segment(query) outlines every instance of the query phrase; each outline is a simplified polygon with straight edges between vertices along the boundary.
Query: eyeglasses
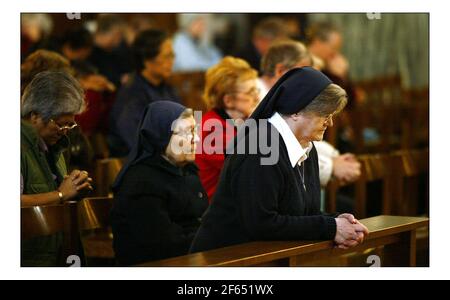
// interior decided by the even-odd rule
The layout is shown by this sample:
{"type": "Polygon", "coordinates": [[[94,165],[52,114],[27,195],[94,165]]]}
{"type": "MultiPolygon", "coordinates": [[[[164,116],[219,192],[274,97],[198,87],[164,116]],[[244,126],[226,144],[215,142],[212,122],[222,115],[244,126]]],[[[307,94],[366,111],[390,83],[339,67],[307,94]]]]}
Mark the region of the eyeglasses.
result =
{"type": "Polygon", "coordinates": [[[173,132],[173,134],[177,135],[189,140],[193,140],[193,139],[197,133],[200,126],[199,124],[196,125],[187,130],[177,132],[173,132]]]}
{"type": "Polygon", "coordinates": [[[64,126],[59,124],[55,121],[52,119],[49,120],[54,123],[58,129],[59,131],[70,130],[71,130],[78,126],[77,122],[70,125],[64,125],[64,126]]]}
{"type": "Polygon", "coordinates": [[[235,94],[239,94],[239,93],[250,96],[259,96],[261,91],[259,88],[254,87],[247,91],[246,92],[242,91],[238,91],[232,92],[235,94]]]}

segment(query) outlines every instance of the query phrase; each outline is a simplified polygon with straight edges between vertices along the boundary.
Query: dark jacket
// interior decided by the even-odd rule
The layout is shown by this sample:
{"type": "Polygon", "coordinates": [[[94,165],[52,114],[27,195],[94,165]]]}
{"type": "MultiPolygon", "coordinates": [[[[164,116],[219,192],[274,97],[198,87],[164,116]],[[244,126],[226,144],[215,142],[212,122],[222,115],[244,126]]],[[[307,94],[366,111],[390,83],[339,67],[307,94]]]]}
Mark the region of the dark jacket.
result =
{"type": "Polygon", "coordinates": [[[174,166],[159,155],[155,154],[130,167],[121,181],[120,185],[114,193],[114,205],[111,215],[111,219],[114,238],[113,244],[117,261],[121,265],[129,265],[176,256],[187,254],[191,243],[199,224],[199,219],[207,207],[208,203],[206,194],[197,175],[197,167],[193,164],[189,164],[183,168],[178,168],[174,166]]]}
{"type": "Polygon", "coordinates": [[[110,124],[108,140],[112,156],[125,157],[136,142],[138,126],[146,106],[151,103],[160,100],[169,100],[180,103],[180,101],[174,90],[168,85],[163,83],[159,86],[155,86],[148,82],[145,78],[138,74],[134,74],[129,83],[121,88],[118,93],[110,114],[110,124]]]}
{"type": "Polygon", "coordinates": [[[314,147],[310,152],[308,159],[303,162],[305,169],[305,183],[307,191],[303,190],[298,165],[293,169],[284,142],[276,129],[270,123],[267,137],[270,145],[271,132],[279,137],[279,148],[271,149],[279,152],[279,161],[273,165],[262,165],[260,159],[265,156],[259,152],[255,154],[234,154],[227,157],[221,175],[214,200],[203,217],[201,226],[193,242],[191,252],[203,251],[258,240],[326,240],[335,238],[336,224],[333,217],[322,215],[320,211],[320,185],[317,153],[314,147]]]}

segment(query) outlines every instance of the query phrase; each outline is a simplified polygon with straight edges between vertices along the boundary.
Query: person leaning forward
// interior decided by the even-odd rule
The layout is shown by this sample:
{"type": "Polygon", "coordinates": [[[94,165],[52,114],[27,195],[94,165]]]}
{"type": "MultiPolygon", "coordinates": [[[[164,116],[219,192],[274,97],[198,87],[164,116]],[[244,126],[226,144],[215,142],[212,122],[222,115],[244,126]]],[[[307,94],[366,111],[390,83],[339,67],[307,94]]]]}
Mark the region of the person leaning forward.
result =
{"type": "Polygon", "coordinates": [[[292,69],[282,76],[259,105],[239,131],[234,143],[230,143],[231,154],[226,158],[217,189],[214,200],[202,218],[202,223],[191,246],[190,252],[203,251],[258,240],[334,240],[338,248],[347,248],[359,245],[368,233],[367,228],[356,220],[352,214],[328,215],[320,212],[320,185],[317,153],[313,142],[322,140],[325,130],[333,124],[332,117],[346,105],[346,94],[344,90],[333,83],[322,73],[309,67],[292,69]],[[252,136],[260,137],[257,143],[261,143],[261,137],[267,137],[267,145],[278,154],[278,159],[271,163],[267,163],[268,154],[259,146],[253,154],[250,149],[252,136]],[[267,126],[262,126],[265,120],[267,126]]]}

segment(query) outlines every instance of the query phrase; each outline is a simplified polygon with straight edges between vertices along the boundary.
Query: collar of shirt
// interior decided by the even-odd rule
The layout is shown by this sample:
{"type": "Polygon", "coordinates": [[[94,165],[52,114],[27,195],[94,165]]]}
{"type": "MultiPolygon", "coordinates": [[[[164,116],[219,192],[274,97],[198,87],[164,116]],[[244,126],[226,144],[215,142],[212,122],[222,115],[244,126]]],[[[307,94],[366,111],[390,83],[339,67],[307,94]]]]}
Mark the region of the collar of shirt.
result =
{"type": "Polygon", "coordinates": [[[48,147],[45,142],[42,138],[39,138],[39,142],[38,145],[40,150],[46,153],[49,151],[48,147]]]}
{"type": "Polygon", "coordinates": [[[288,154],[292,166],[294,169],[296,165],[301,163],[308,158],[308,155],[312,148],[312,143],[310,142],[307,148],[303,148],[291,130],[287,123],[278,112],[275,112],[269,121],[277,130],[280,134],[283,140],[286,145],[288,154]]]}

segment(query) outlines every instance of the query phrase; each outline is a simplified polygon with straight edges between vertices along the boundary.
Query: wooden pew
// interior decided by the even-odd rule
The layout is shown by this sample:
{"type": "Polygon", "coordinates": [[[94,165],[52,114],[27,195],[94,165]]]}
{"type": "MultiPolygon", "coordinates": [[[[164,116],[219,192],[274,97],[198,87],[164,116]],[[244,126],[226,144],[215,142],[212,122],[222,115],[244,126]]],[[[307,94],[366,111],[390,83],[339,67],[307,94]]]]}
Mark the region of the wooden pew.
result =
{"type": "Polygon", "coordinates": [[[305,266],[316,265],[323,261],[351,253],[364,251],[376,247],[382,247],[381,266],[416,266],[416,230],[429,224],[428,218],[387,216],[384,215],[361,220],[361,222],[367,226],[371,232],[363,243],[354,248],[346,250],[335,248],[334,243],[330,241],[258,241],[202,252],[157,261],[153,261],[138,265],[145,267],[192,266],[236,266],[240,267],[249,266],[305,266]]]}
{"type": "Polygon", "coordinates": [[[90,198],[85,198],[78,203],[78,207],[79,225],[81,240],[88,266],[111,266],[115,264],[114,253],[112,244],[113,238],[109,215],[113,205],[113,198],[109,197],[94,197],[90,198]]]}
{"type": "Polygon", "coordinates": [[[78,229],[77,206],[77,202],[71,201],[61,205],[36,206],[24,207],[21,208],[21,240],[23,241],[38,237],[56,234],[62,232],[63,234],[63,246],[62,261],[58,263],[61,266],[67,266],[66,261],[67,258],[72,255],[77,255],[81,258],[82,257],[80,249],[78,229]]]}
{"type": "Polygon", "coordinates": [[[420,150],[410,150],[393,152],[390,156],[389,166],[390,165],[392,169],[390,176],[391,187],[390,190],[393,208],[389,211],[397,215],[417,215],[418,211],[419,195],[419,187],[420,179],[425,179],[425,199],[422,199],[428,207],[429,197],[429,184],[428,180],[429,168],[429,149],[422,149],[420,150]],[[420,178],[421,174],[425,176],[425,178],[420,178]]]}
{"type": "MultiPolygon", "coordinates": [[[[406,150],[396,151],[389,154],[381,154],[359,155],[358,159],[361,163],[361,177],[353,184],[354,190],[355,209],[354,213],[357,218],[363,218],[367,216],[368,195],[367,188],[369,183],[377,181],[381,181],[382,185],[381,190],[381,213],[387,215],[393,215],[414,216],[418,214],[418,205],[420,201],[424,201],[425,205],[425,213],[428,213],[429,191],[429,184],[428,180],[429,168],[429,149],[414,149],[412,150],[406,150]],[[421,196],[425,198],[419,198],[419,183],[425,182],[424,189],[421,196]]],[[[336,212],[336,199],[340,186],[336,180],[332,180],[328,185],[326,191],[326,210],[330,212],[336,212]]]]}
{"type": "Polygon", "coordinates": [[[95,163],[93,176],[94,184],[94,196],[105,197],[112,196],[112,185],[114,182],[116,177],[120,171],[125,161],[125,158],[109,158],[105,159],[101,159],[96,161],[95,163]]]}
{"type": "MultiPolygon", "coordinates": [[[[354,188],[354,200],[355,202],[354,213],[357,218],[365,218],[367,215],[367,185],[372,182],[378,181],[382,181],[382,210],[383,214],[391,214],[391,202],[389,174],[390,174],[389,157],[383,154],[372,154],[370,155],[360,155],[357,157],[361,164],[361,177],[353,184],[354,188]]],[[[340,188],[339,183],[335,180],[331,180],[326,191],[327,195],[326,200],[326,208],[328,212],[336,212],[336,204],[337,194],[340,188]]]]}

